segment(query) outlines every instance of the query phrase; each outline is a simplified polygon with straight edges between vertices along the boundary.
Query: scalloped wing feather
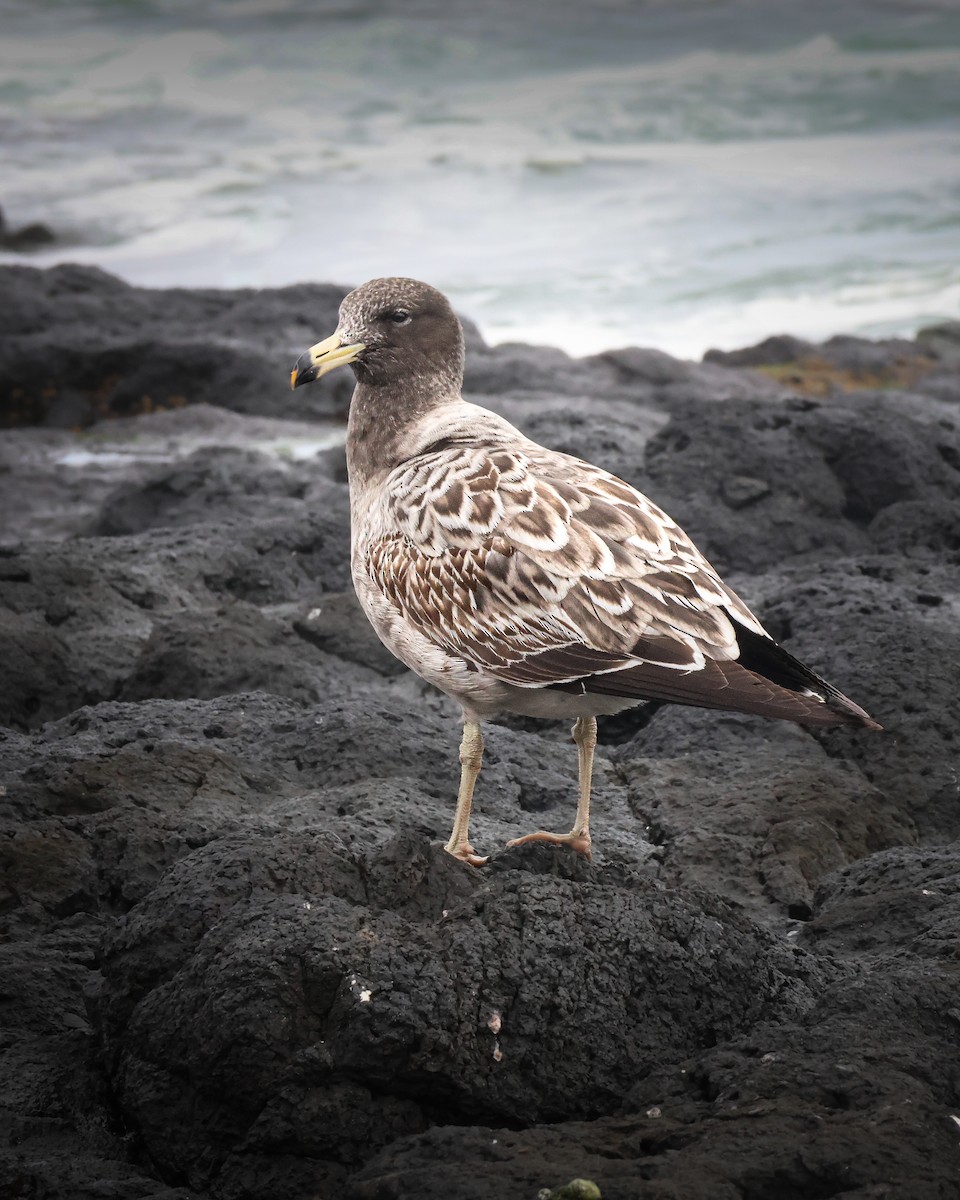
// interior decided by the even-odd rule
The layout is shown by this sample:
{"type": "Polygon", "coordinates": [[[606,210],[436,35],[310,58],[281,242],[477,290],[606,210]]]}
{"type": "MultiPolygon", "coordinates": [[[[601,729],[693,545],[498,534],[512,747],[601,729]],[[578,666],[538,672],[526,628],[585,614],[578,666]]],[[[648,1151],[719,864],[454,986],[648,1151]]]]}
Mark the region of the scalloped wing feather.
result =
{"type": "Polygon", "coordinates": [[[876,725],[862,710],[776,645],[740,598],[720,578],[682,530],[656,505],[622,480],[573,457],[545,450],[510,429],[509,446],[498,443],[503,423],[487,414],[491,422],[491,445],[450,443],[414,456],[390,474],[377,497],[376,536],[360,539],[365,569],[384,597],[435,646],[501,681],[522,688],[558,687],[576,691],[731,709],[811,723],[876,725]]]}
{"type": "Polygon", "coordinates": [[[739,652],[732,617],[765,636],[761,626],[672,520],[635,489],[596,467],[527,443],[520,449],[451,446],[415,457],[391,474],[384,489],[396,533],[367,547],[367,569],[381,591],[436,644],[518,686],[537,686],[653,662],[673,672],[700,670],[707,659],[734,659],[739,652]],[[537,654],[537,669],[523,664],[537,654]]]}

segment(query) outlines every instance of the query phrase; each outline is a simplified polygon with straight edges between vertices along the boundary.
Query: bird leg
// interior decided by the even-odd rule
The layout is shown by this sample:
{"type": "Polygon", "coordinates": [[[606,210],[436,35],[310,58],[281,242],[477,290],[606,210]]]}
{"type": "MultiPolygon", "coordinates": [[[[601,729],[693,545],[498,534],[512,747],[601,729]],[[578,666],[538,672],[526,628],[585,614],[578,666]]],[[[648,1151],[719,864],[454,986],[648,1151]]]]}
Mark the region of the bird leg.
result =
{"type": "Polygon", "coordinates": [[[461,765],[461,776],[454,824],[450,838],[444,849],[454,857],[475,866],[481,866],[487,862],[487,858],[476,854],[468,838],[468,829],[474,788],[482,765],[483,741],[480,727],[477,722],[465,720],[459,756],[461,765]]]}
{"type": "Polygon", "coordinates": [[[591,837],[589,831],[589,810],[594,753],[597,742],[597,726],[596,717],[579,717],[573,727],[572,736],[578,747],[579,778],[577,811],[572,829],[568,834],[557,834],[541,830],[512,840],[507,843],[508,848],[534,841],[544,841],[556,844],[565,844],[591,861],[591,837]]]}

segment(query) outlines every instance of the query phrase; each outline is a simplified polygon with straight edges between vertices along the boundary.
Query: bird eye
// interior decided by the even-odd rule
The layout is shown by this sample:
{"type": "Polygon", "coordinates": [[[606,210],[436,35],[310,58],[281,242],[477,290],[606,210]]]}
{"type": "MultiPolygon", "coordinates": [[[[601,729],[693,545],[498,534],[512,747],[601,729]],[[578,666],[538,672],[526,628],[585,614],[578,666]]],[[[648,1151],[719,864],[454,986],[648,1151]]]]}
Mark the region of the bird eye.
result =
{"type": "Polygon", "coordinates": [[[405,325],[411,321],[411,316],[407,311],[398,309],[384,313],[384,318],[392,323],[399,325],[405,325]]]}

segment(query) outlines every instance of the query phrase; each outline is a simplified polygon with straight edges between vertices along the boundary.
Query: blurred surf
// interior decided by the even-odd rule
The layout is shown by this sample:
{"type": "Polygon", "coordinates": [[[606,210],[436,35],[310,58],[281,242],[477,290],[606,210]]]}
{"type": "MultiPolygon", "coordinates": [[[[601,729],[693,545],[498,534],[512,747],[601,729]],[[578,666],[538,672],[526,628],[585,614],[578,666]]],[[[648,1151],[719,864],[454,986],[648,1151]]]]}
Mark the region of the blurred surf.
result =
{"type": "Polygon", "coordinates": [[[143,285],[261,286],[311,279],[355,283],[377,274],[413,274],[444,288],[490,338],[560,343],[574,353],[639,342],[691,357],[781,331],[817,338],[839,331],[894,333],[957,313],[960,291],[957,154],[960,149],[960,12],[931,2],[812,4],[741,2],[473,4],[394,3],[305,5],[294,0],[240,0],[195,6],[180,0],[74,4],[0,0],[0,115],[6,159],[0,198],[11,221],[43,220],[66,240],[26,260],[92,262],[143,285]]]}

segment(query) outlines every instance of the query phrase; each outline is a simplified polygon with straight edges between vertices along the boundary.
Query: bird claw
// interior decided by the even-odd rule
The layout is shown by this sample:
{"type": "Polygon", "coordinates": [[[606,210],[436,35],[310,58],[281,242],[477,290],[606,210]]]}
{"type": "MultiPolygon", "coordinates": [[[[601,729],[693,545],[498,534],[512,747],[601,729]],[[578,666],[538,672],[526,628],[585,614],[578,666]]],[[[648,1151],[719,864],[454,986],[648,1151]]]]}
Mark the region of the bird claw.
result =
{"type": "Polygon", "coordinates": [[[585,857],[588,861],[592,861],[592,842],[589,832],[580,830],[572,830],[566,834],[558,834],[540,830],[506,842],[507,848],[511,848],[532,842],[541,841],[552,844],[567,845],[577,853],[585,857]]]}
{"type": "Polygon", "coordinates": [[[488,856],[481,856],[477,854],[472,846],[468,841],[453,845],[447,844],[444,848],[446,852],[456,859],[474,867],[480,867],[484,865],[488,862],[488,856]]]}

